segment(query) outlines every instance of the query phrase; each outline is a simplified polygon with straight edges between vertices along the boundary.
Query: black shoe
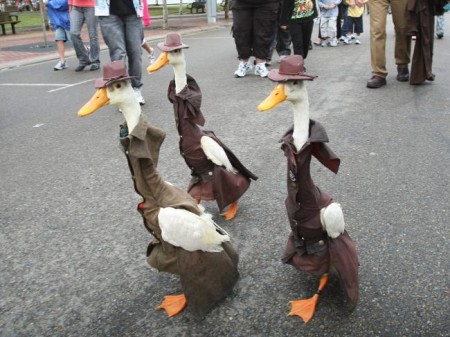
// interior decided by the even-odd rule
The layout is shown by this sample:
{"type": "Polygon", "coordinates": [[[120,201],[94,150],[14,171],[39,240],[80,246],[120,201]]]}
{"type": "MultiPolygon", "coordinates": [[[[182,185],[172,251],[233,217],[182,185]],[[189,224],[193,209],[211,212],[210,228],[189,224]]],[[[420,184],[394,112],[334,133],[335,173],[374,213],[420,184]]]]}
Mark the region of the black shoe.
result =
{"type": "Polygon", "coordinates": [[[398,72],[397,76],[397,80],[401,82],[405,82],[409,80],[409,72],[408,67],[407,65],[403,65],[401,66],[397,66],[397,70],[398,72]]]}
{"type": "Polygon", "coordinates": [[[88,65],[80,65],[82,64],[78,65],[75,69],[75,72],[79,72],[84,70],[84,68],[88,65]]]}
{"type": "Polygon", "coordinates": [[[95,71],[100,69],[100,65],[97,63],[93,63],[90,68],[90,71],[95,71]]]}
{"type": "Polygon", "coordinates": [[[437,34],[437,38],[440,39],[442,39],[444,35],[442,34],[437,34]]]}
{"type": "Polygon", "coordinates": [[[386,79],[380,76],[372,76],[372,77],[367,83],[367,88],[379,88],[385,85],[386,85],[386,79]]]}

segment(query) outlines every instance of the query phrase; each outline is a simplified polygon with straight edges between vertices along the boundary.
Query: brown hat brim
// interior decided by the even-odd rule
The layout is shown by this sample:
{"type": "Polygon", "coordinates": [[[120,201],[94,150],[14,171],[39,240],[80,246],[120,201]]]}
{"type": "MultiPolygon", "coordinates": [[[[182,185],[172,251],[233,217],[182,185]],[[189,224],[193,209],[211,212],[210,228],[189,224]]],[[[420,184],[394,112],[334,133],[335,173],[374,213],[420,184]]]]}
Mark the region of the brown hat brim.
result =
{"type": "Polygon", "coordinates": [[[281,74],[279,73],[279,69],[273,69],[269,71],[268,78],[273,81],[278,82],[285,82],[291,80],[315,80],[313,79],[318,77],[315,75],[305,73],[293,74],[281,74]]]}
{"type": "Polygon", "coordinates": [[[166,45],[165,42],[161,42],[157,44],[157,46],[160,50],[164,52],[168,52],[180,49],[185,49],[190,47],[182,42],[181,45],[171,46],[166,45]]]}
{"type": "Polygon", "coordinates": [[[121,76],[123,77],[109,78],[111,79],[97,78],[95,81],[95,88],[103,88],[115,82],[126,80],[134,78],[134,76],[121,76]]]}

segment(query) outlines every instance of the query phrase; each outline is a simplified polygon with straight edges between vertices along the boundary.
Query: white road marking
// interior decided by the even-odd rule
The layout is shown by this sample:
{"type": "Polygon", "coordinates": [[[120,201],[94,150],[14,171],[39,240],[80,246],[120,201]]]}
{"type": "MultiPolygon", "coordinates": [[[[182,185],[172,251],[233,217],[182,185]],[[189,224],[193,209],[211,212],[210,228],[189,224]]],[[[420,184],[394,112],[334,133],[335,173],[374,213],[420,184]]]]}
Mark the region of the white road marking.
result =
{"type": "Polygon", "coordinates": [[[47,92],[51,93],[57,91],[62,90],[76,86],[86,83],[94,81],[96,79],[91,79],[89,80],[88,80],[72,84],[66,85],[66,86],[55,89],[50,90],[47,92]]]}
{"type": "Polygon", "coordinates": [[[33,126],[33,128],[37,128],[42,126],[46,124],[40,123],[42,124],[37,124],[33,126]]]}
{"type": "Polygon", "coordinates": [[[67,86],[71,84],[46,84],[40,83],[36,84],[18,83],[0,83],[0,86],[67,86]]]}
{"type": "Polygon", "coordinates": [[[94,81],[96,79],[90,79],[88,80],[79,82],[71,84],[60,84],[34,83],[36,84],[30,83],[0,83],[0,86],[36,86],[47,87],[45,86],[56,87],[58,88],[54,89],[47,91],[50,93],[69,88],[83,84],[94,81]]]}

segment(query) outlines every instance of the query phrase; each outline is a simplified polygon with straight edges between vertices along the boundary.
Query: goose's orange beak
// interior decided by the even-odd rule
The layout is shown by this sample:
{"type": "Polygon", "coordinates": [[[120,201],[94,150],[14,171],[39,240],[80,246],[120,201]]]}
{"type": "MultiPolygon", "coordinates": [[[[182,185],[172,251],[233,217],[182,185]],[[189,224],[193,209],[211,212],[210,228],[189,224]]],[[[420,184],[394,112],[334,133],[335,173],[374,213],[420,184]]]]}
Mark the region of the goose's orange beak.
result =
{"type": "Polygon", "coordinates": [[[104,106],[109,104],[109,98],[107,97],[107,93],[106,88],[99,88],[89,101],[78,111],[78,116],[80,117],[84,117],[90,115],[104,106]]]}
{"type": "Polygon", "coordinates": [[[273,90],[269,96],[262,102],[257,107],[259,111],[266,111],[271,109],[275,107],[282,102],[286,100],[285,90],[285,85],[283,84],[278,84],[273,90]]]}
{"type": "Polygon", "coordinates": [[[169,63],[168,53],[163,51],[155,61],[154,63],[147,67],[147,71],[150,73],[156,72],[157,71],[169,63]]]}

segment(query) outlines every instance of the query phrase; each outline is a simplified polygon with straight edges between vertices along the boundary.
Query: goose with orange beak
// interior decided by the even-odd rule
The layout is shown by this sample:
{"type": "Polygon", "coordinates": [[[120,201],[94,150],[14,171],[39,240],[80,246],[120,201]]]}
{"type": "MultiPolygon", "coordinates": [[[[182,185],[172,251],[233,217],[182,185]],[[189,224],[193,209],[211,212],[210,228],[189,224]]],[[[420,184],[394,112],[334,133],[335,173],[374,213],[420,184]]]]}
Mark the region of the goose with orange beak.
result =
{"type": "Polygon", "coordinates": [[[164,131],[149,124],[146,117],[141,112],[141,107],[132,89],[123,61],[115,61],[104,66],[103,78],[96,80],[97,93],[79,110],[78,115],[82,117],[90,115],[104,106],[111,104],[121,109],[126,121],[120,128],[120,143],[127,159],[135,190],[143,198],[137,207],[146,228],[154,238],[150,243],[147,250],[148,263],[159,271],[179,275],[184,294],[166,296],[159,309],[164,309],[170,317],[179,313],[187,306],[196,317],[202,318],[231,292],[238,278],[238,255],[231,244],[229,235],[212,220],[210,215],[186,192],[164,181],[157,171],[159,152],[165,137],[164,131]]]}
{"type": "Polygon", "coordinates": [[[318,291],[312,298],[292,301],[290,315],[297,315],[307,323],[314,315],[319,296],[327,282],[330,271],[336,271],[344,291],[351,305],[355,308],[359,295],[358,270],[359,265],[356,246],[345,229],[344,217],[340,205],[333,201],[332,197],[315,185],[310,175],[310,165],[312,157],[316,158],[319,162],[336,174],[340,164],[340,160],[327,145],[329,140],[323,126],[310,118],[308,94],[305,81],[313,80],[316,76],[304,72],[303,59],[299,54],[282,58],[279,69],[270,70],[268,77],[277,84],[270,95],[257,107],[259,111],[268,111],[286,100],[292,104],[294,115],[294,124],[281,139],[281,148],[287,158],[287,196],[285,203],[291,230],[282,260],[300,270],[320,276],[318,291]]]}
{"type": "Polygon", "coordinates": [[[215,200],[222,215],[228,220],[234,219],[238,209],[238,201],[250,186],[251,179],[256,181],[258,177],[247,169],[227,146],[221,142],[214,132],[199,128],[205,124],[205,119],[200,109],[202,97],[201,90],[193,77],[187,75],[184,51],[188,46],[181,41],[181,36],[177,33],[169,33],[164,41],[157,45],[162,52],[157,60],[147,68],[148,72],[152,73],[169,64],[173,67],[174,79],[169,83],[168,98],[173,105],[177,129],[180,137],[179,142],[180,152],[191,171],[191,178],[188,188],[188,193],[199,203],[203,200],[215,200]]]}

